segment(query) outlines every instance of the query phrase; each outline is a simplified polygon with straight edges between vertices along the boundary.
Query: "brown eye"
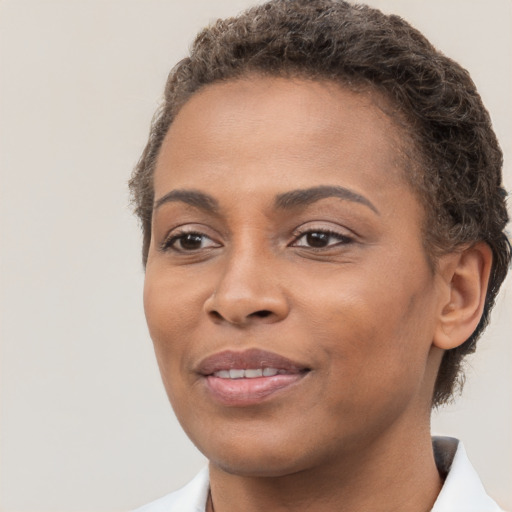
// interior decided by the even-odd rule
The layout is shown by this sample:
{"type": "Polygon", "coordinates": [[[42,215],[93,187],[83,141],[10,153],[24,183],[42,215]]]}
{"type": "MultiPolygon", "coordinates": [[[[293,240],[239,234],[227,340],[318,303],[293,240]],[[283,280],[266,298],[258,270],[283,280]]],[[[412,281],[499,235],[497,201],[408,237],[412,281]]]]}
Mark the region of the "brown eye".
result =
{"type": "Polygon", "coordinates": [[[189,252],[216,247],[220,247],[220,245],[207,236],[201,233],[191,232],[186,233],[179,233],[172,236],[163,243],[162,248],[164,250],[169,250],[177,252],[189,252]]]}
{"type": "Polygon", "coordinates": [[[354,239],[336,232],[330,231],[312,230],[301,234],[302,235],[298,236],[293,246],[299,247],[317,249],[328,248],[334,246],[342,245],[351,243],[354,239]]]}
{"type": "Polygon", "coordinates": [[[195,250],[201,248],[203,240],[203,236],[198,234],[190,233],[191,234],[182,235],[178,240],[181,249],[188,250],[195,250]]]}
{"type": "Polygon", "coordinates": [[[328,245],[330,237],[330,235],[326,233],[318,232],[312,232],[306,234],[305,238],[308,245],[312,247],[324,247],[328,245]]]}

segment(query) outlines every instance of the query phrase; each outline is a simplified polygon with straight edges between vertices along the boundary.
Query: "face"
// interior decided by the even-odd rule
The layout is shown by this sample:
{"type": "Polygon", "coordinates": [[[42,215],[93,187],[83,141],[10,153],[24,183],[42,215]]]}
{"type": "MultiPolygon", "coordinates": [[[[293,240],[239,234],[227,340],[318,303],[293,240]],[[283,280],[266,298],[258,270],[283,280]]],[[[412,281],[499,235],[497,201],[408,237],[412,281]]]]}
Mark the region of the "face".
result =
{"type": "Polygon", "coordinates": [[[209,86],[194,95],[178,114],[164,141],[154,175],[155,205],[144,292],[145,310],[163,381],[178,419],[194,443],[218,467],[237,474],[278,476],[328,464],[427,424],[435,370],[431,347],[438,307],[437,278],[429,266],[422,243],[423,209],[404,179],[399,147],[400,132],[369,96],[357,94],[327,82],[255,77],[209,86]]]}

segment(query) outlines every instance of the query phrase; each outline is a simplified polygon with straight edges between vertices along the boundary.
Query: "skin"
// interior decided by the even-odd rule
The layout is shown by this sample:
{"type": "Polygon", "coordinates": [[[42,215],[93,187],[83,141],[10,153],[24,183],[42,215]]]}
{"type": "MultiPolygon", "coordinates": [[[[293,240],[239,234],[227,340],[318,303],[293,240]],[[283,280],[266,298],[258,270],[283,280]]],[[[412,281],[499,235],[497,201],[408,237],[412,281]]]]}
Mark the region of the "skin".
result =
{"type": "Polygon", "coordinates": [[[423,248],[423,208],[403,176],[399,130],[377,105],[379,98],[354,93],[328,82],[253,77],[209,86],[194,95],[179,112],[164,141],[154,175],[155,205],[144,292],[145,310],[165,388],[177,416],[188,435],[209,460],[212,497],[216,512],[269,510],[278,511],[425,511],[431,508],[442,485],[432,455],[429,425],[431,395],[443,350],[460,341],[454,337],[470,288],[480,308],[481,298],[457,271],[462,265],[470,276],[487,269],[484,250],[447,255],[433,271],[423,248]],[[250,407],[230,407],[213,400],[196,368],[203,358],[224,350],[242,350],[250,348],[265,349],[301,363],[311,370],[295,384],[250,407]],[[348,188],[354,195],[327,197],[290,208],[276,208],[276,197],[293,190],[328,186],[348,188]],[[211,212],[203,200],[159,200],[177,190],[193,190],[209,196],[219,205],[211,212]],[[183,231],[201,234],[191,245],[183,231]],[[453,276],[457,274],[464,290],[458,294],[453,276]],[[310,246],[320,235],[320,247],[310,246]]]}

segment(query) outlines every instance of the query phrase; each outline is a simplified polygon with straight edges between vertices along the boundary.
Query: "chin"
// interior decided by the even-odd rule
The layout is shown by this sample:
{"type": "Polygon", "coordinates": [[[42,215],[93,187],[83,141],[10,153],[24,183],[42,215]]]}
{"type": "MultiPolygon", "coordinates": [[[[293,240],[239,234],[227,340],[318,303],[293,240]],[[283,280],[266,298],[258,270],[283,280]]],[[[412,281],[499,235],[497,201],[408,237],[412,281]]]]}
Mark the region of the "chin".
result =
{"type": "MultiPolygon", "coordinates": [[[[196,443],[196,445],[212,464],[229,474],[248,477],[281,477],[303,471],[315,465],[314,456],[315,450],[309,450],[300,439],[290,436],[288,431],[285,435],[276,435],[276,431],[269,429],[267,435],[259,436],[254,432],[248,432],[244,435],[228,435],[222,439],[209,439],[203,443],[196,443]]],[[[328,454],[318,454],[321,458],[325,458],[328,454]]]]}
{"type": "Polygon", "coordinates": [[[235,455],[227,457],[225,455],[219,458],[209,458],[210,463],[216,466],[226,473],[239,476],[265,478],[274,478],[287,476],[301,471],[307,468],[305,461],[297,460],[291,457],[284,459],[273,454],[260,453],[242,457],[235,455]]]}

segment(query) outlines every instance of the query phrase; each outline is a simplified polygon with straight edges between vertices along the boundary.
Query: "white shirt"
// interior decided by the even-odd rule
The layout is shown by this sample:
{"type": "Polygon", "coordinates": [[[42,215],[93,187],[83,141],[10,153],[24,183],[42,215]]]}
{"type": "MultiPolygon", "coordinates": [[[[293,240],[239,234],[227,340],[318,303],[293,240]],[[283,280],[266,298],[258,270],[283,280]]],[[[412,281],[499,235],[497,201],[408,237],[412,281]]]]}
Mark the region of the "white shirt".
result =
{"type": "MultiPolygon", "coordinates": [[[[447,437],[433,437],[433,444],[436,463],[441,473],[447,473],[444,484],[431,512],[504,512],[487,494],[475,470],[469,461],[462,443],[456,439],[447,437]]],[[[209,488],[209,479],[208,468],[204,468],[191,482],[184,487],[153,502],[136,510],[135,512],[204,512],[209,488]]]]}

